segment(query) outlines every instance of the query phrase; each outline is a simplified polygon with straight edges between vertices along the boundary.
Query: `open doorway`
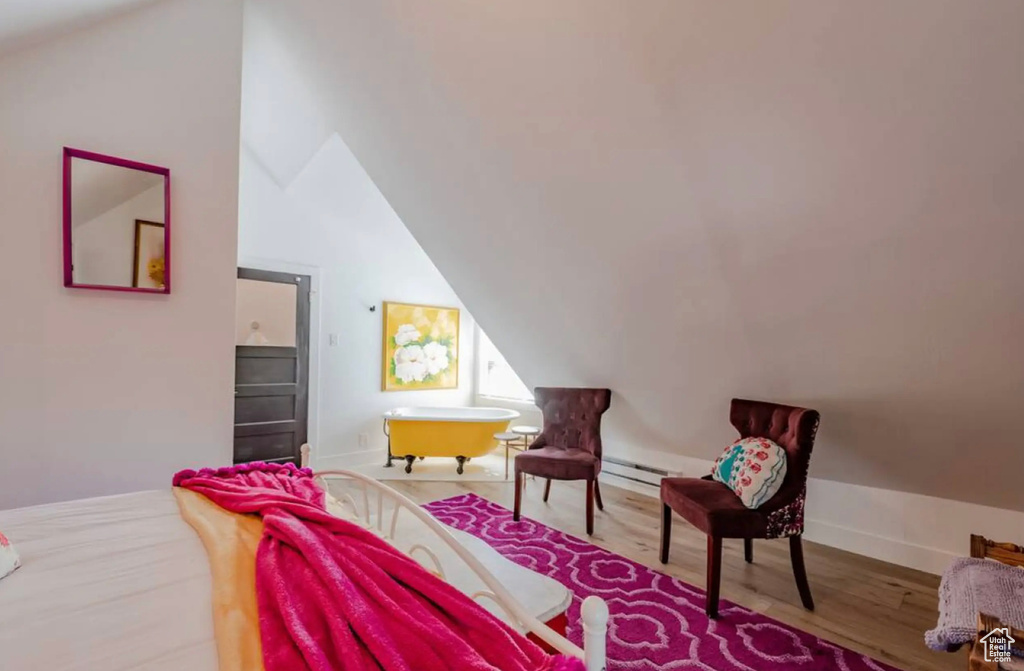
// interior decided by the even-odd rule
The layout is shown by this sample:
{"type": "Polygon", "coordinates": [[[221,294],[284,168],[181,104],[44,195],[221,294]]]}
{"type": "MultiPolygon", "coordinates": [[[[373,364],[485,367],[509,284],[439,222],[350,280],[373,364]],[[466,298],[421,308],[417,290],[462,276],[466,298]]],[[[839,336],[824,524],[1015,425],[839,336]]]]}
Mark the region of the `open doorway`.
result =
{"type": "Polygon", "coordinates": [[[237,276],[235,380],[234,462],[263,461],[277,463],[299,463],[301,446],[308,439],[310,315],[311,278],[307,275],[243,268],[239,268],[237,276]]]}

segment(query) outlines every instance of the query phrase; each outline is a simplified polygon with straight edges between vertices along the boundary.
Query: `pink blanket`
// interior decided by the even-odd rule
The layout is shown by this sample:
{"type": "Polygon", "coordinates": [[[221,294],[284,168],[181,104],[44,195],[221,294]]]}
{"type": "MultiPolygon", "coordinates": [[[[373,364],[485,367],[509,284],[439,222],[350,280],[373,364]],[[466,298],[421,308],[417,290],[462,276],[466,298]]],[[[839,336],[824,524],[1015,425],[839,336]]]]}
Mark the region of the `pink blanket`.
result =
{"type": "Polygon", "coordinates": [[[174,476],[174,484],[198,492],[230,512],[259,514],[264,521],[264,535],[257,550],[256,584],[264,662],[267,671],[353,671],[357,670],[412,671],[489,670],[512,671],[584,671],[580,659],[551,655],[513,630],[454,588],[368,530],[326,513],[323,492],[314,482],[308,469],[256,463],[215,470],[183,471],[174,476]]]}

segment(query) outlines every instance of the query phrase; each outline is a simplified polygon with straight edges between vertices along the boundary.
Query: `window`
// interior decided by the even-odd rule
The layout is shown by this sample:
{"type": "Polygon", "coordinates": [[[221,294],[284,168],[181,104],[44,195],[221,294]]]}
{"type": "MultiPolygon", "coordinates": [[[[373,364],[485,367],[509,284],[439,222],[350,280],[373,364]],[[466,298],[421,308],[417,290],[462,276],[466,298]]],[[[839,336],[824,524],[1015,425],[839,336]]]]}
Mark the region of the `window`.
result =
{"type": "Polygon", "coordinates": [[[480,396],[533,403],[533,397],[529,390],[516,374],[483,331],[478,328],[479,355],[477,359],[478,373],[478,392],[480,396]]]}

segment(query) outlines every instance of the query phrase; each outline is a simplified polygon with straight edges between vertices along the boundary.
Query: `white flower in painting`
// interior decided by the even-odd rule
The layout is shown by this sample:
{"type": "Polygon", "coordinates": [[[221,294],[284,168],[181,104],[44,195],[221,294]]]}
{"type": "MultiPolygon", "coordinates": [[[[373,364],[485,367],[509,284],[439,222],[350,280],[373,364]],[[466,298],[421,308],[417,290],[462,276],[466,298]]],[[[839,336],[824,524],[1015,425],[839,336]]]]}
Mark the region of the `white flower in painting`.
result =
{"type": "Polygon", "coordinates": [[[394,355],[395,369],[395,376],[404,383],[419,382],[423,381],[427,374],[426,358],[422,347],[418,345],[408,345],[397,349],[394,355]]]}
{"type": "Polygon", "coordinates": [[[425,362],[428,374],[435,375],[449,368],[450,362],[448,356],[448,348],[443,344],[436,342],[430,342],[423,346],[423,350],[425,358],[425,362]]]}
{"type": "Polygon", "coordinates": [[[397,346],[402,347],[420,339],[421,335],[413,324],[404,324],[399,327],[394,339],[397,346]]]}

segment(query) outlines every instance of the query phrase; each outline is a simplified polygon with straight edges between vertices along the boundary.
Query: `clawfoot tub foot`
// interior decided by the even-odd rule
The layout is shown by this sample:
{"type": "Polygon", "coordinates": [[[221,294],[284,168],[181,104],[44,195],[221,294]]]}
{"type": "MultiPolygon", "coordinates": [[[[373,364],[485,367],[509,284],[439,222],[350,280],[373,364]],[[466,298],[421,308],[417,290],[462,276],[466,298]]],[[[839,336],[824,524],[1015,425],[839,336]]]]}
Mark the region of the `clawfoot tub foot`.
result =
{"type": "Polygon", "coordinates": [[[408,475],[412,472],[412,466],[415,461],[416,457],[411,455],[405,456],[406,464],[405,471],[408,475]]]}
{"type": "Polygon", "coordinates": [[[458,463],[457,470],[457,474],[462,475],[464,471],[464,466],[468,459],[463,456],[457,456],[456,459],[458,463]]]}

